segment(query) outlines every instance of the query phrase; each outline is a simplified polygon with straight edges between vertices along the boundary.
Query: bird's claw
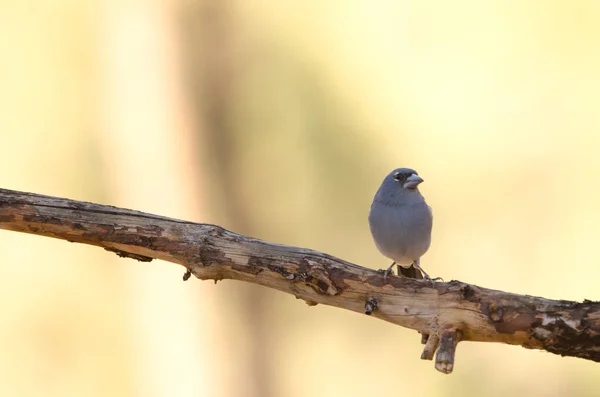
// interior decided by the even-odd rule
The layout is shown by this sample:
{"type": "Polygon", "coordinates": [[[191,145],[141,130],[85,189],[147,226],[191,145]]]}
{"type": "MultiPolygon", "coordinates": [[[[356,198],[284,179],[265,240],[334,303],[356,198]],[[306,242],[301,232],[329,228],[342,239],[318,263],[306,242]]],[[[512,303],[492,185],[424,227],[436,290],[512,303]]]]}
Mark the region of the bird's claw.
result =
{"type": "Polygon", "coordinates": [[[386,281],[387,279],[388,274],[392,273],[391,274],[393,275],[394,273],[392,268],[388,268],[388,269],[383,270],[383,280],[386,281]]]}
{"type": "Polygon", "coordinates": [[[387,279],[388,274],[392,273],[391,274],[393,275],[394,274],[393,269],[394,265],[396,265],[396,262],[393,262],[384,272],[383,276],[383,280],[386,281],[387,279]]]}
{"type": "Polygon", "coordinates": [[[442,282],[444,281],[443,278],[439,277],[431,278],[427,276],[426,278],[425,276],[425,280],[431,282],[432,286],[432,288],[435,288],[435,281],[441,280],[442,282]]]}

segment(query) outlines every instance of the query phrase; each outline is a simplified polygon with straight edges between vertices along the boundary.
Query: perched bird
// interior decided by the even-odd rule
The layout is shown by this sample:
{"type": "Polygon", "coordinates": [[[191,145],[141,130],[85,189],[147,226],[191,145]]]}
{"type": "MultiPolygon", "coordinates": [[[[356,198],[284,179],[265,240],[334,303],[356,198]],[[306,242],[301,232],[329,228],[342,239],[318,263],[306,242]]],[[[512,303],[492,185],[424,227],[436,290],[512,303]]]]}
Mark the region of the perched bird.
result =
{"type": "MultiPolygon", "coordinates": [[[[424,198],[418,190],[418,185],[424,181],[415,170],[407,168],[398,168],[386,176],[375,196],[369,212],[369,226],[375,243],[379,251],[385,256],[393,260],[392,264],[384,273],[384,280],[395,265],[398,265],[399,274],[410,275],[411,265],[420,270],[428,281],[432,278],[420,267],[420,258],[428,250],[431,241],[432,221],[432,213],[424,198]]],[[[419,272],[413,272],[413,277],[419,272]]]]}

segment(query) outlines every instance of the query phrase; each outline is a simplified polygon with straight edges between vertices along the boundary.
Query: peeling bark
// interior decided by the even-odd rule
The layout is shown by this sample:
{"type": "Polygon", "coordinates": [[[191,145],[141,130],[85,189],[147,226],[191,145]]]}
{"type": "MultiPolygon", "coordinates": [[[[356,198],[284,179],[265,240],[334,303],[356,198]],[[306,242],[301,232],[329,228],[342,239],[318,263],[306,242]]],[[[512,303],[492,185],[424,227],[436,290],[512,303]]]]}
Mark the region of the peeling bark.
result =
{"type": "Polygon", "coordinates": [[[547,299],[492,290],[456,281],[434,283],[433,287],[428,281],[391,275],[385,281],[381,272],[355,265],[321,252],[271,243],[238,234],[214,225],[193,223],[115,207],[0,189],[0,229],[34,234],[102,247],[120,256],[145,261],[159,259],[180,264],[186,268],[185,279],[191,274],[202,280],[232,279],[254,283],[292,294],[312,305],[320,303],[363,313],[420,332],[425,346],[421,358],[431,360],[435,356],[435,368],[444,373],[452,373],[457,343],[464,341],[499,342],[548,351],[552,353],[600,361],[600,303],[590,301],[578,302],[547,299]]]}

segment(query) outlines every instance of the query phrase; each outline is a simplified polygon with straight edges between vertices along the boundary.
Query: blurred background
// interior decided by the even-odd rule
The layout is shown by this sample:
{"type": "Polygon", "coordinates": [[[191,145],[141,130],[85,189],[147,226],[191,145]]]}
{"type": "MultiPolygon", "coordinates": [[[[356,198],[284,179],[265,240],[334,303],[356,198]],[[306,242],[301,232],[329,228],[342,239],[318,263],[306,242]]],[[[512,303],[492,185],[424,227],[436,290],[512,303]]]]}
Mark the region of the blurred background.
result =
{"type": "MultiPolygon", "coordinates": [[[[366,220],[371,199],[386,173],[398,166],[414,167],[425,180],[421,190],[434,210],[433,244],[421,263],[429,274],[511,292],[568,300],[600,299],[597,238],[600,227],[600,115],[600,3],[591,0],[555,1],[356,1],[126,0],[0,0],[0,187],[114,205],[187,220],[218,224],[234,231],[275,242],[320,250],[368,267],[383,268],[390,264],[373,245],[366,220]]],[[[422,360],[418,333],[354,313],[322,306],[310,307],[292,296],[239,282],[182,282],[183,267],[163,262],[139,263],[96,248],[0,230],[0,396],[312,396],[479,395],[593,396],[600,386],[598,364],[507,345],[460,343],[452,376],[435,372],[432,362],[422,360]]]]}

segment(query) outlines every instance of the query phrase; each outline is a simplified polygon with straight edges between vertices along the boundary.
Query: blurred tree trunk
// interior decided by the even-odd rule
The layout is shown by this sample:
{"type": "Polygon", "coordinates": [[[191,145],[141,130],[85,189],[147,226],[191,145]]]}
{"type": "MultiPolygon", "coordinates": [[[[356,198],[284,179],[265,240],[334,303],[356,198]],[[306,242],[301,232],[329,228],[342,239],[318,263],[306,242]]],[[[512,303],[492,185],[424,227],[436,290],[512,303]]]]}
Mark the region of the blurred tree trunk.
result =
{"type": "MultiPolygon", "coordinates": [[[[175,2],[150,1],[146,2],[111,0],[102,3],[100,25],[100,82],[101,133],[98,138],[104,160],[108,189],[112,194],[112,201],[180,216],[202,217],[203,205],[200,185],[202,169],[194,166],[198,156],[195,129],[186,108],[180,77],[180,55],[177,50],[179,39],[175,25],[175,2]]],[[[165,269],[159,269],[151,275],[133,267],[125,270],[132,299],[129,310],[135,343],[130,343],[135,384],[140,396],[167,396],[218,395],[223,379],[216,368],[220,368],[221,355],[208,353],[219,348],[220,324],[214,320],[215,309],[209,307],[214,291],[204,289],[195,291],[183,289],[177,276],[165,269]],[[200,317],[191,302],[199,300],[208,303],[200,317]],[[164,280],[174,280],[165,287],[164,280]]]]}
{"type": "MultiPolygon", "coordinates": [[[[228,1],[214,0],[205,0],[196,4],[191,18],[184,24],[188,29],[184,34],[190,35],[184,42],[193,46],[184,50],[191,58],[189,62],[189,79],[194,82],[194,91],[191,95],[196,98],[197,114],[203,127],[203,143],[213,159],[213,180],[220,184],[212,191],[219,191],[222,198],[220,204],[224,217],[229,220],[229,227],[247,234],[255,235],[255,228],[248,210],[249,206],[245,204],[241,184],[235,183],[243,174],[242,167],[236,152],[238,134],[245,132],[236,130],[233,118],[238,83],[243,69],[244,61],[235,38],[239,36],[238,27],[231,13],[232,3],[228,1]]],[[[232,376],[236,379],[244,379],[235,395],[262,397],[272,396],[272,385],[270,381],[269,354],[267,322],[264,304],[265,290],[252,286],[237,286],[235,290],[240,308],[235,312],[246,317],[242,322],[245,328],[230,330],[250,339],[247,349],[235,354],[247,354],[240,359],[245,363],[236,369],[246,372],[232,376]]],[[[235,369],[227,367],[227,373],[235,369]]]]}

